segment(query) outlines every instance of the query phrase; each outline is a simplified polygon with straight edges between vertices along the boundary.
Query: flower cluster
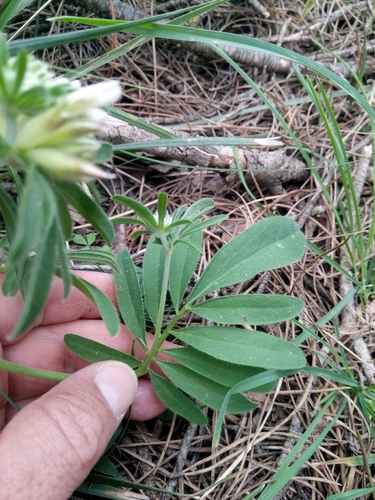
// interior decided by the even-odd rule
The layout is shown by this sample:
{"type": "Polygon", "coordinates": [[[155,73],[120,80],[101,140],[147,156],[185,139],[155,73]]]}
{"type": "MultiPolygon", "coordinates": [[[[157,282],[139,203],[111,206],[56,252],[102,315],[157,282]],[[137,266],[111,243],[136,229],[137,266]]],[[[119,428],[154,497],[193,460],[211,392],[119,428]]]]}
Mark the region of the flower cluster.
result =
{"type": "Polygon", "coordinates": [[[14,57],[9,57],[4,38],[0,38],[0,61],[2,69],[0,76],[0,167],[10,165],[25,172],[32,164],[51,176],[71,181],[85,181],[97,178],[113,177],[94,165],[95,156],[102,143],[94,137],[100,130],[98,123],[103,117],[102,107],[116,102],[121,97],[121,88],[117,82],[109,81],[82,87],[79,82],[69,82],[66,78],[56,77],[50,70],[48,65],[23,52],[14,57]]]}

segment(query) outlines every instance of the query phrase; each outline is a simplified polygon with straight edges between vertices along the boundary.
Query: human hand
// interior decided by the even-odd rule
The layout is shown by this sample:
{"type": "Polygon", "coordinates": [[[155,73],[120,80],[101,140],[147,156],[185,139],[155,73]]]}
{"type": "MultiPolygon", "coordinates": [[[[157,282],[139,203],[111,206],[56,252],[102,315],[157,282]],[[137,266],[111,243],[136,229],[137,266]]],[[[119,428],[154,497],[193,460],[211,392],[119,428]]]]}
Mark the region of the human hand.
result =
{"type": "MultiPolygon", "coordinates": [[[[123,324],[117,337],[111,338],[94,305],[80,292],[74,288],[66,300],[62,301],[62,282],[56,278],[45,309],[28,335],[13,343],[7,342],[7,337],[14,327],[21,313],[23,304],[20,296],[8,298],[0,294],[0,355],[9,361],[40,369],[72,373],[70,377],[57,385],[53,382],[0,371],[0,389],[5,393],[22,409],[19,413],[0,396],[0,500],[45,500],[65,500],[86,477],[103,452],[125,413],[132,403],[131,417],[136,420],[147,420],[162,412],[165,408],[156,396],[148,379],[142,377],[138,382],[133,370],[121,363],[113,361],[90,364],[70,352],[65,346],[63,338],[66,333],[75,333],[129,353],[134,339],[123,324]]],[[[112,276],[100,273],[77,273],[103,291],[115,304],[115,291],[112,276]]],[[[144,351],[135,344],[135,355],[141,357],[144,351]]]]}

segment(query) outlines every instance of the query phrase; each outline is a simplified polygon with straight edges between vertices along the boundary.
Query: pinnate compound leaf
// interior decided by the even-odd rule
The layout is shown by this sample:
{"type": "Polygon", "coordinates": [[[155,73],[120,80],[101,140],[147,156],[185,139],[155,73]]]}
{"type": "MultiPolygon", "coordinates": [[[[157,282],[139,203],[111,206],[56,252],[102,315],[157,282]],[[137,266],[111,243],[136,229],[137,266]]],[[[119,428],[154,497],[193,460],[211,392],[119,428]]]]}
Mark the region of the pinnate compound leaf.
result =
{"type": "Polygon", "coordinates": [[[133,357],[116,349],[112,348],[90,339],[73,334],[66,334],[64,337],[64,342],[71,352],[84,359],[93,363],[102,361],[113,360],[122,362],[128,365],[132,368],[136,368],[140,363],[140,361],[133,357]]]}
{"type": "Polygon", "coordinates": [[[72,274],[72,284],[83,293],[96,305],[111,337],[113,337],[119,332],[120,324],[117,312],[114,306],[107,296],[99,289],[87,281],[72,274]]]}
{"type": "Polygon", "coordinates": [[[257,295],[247,295],[225,296],[208,300],[191,307],[192,312],[206,319],[223,324],[237,324],[264,325],[284,321],[296,317],[302,310],[304,306],[303,301],[297,298],[287,296],[271,295],[257,295]]]}
{"type": "Polygon", "coordinates": [[[122,318],[134,337],[142,339],[143,343],[140,345],[145,345],[146,339],[146,331],[144,314],[144,310],[141,291],[135,267],[127,248],[118,253],[117,258],[118,265],[120,269],[120,273],[114,275],[116,290],[118,304],[122,318]]]}
{"type": "Polygon", "coordinates": [[[141,203],[133,199],[126,196],[120,195],[116,195],[111,198],[115,201],[125,205],[132,209],[146,224],[149,227],[157,231],[158,227],[157,223],[151,211],[141,203]]]}
{"type": "MultiPolygon", "coordinates": [[[[225,362],[208,355],[193,348],[185,347],[162,350],[164,352],[177,361],[197,373],[226,386],[232,387],[242,381],[266,371],[260,368],[246,366],[225,362]]],[[[274,388],[276,383],[270,383],[253,389],[253,392],[271,392],[274,388]]]]}
{"type": "Polygon", "coordinates": [[[305,364],[305,358],[303,352],[291,343],[262,332],[245,330],[222,326],[192,326],[173,332],[173,335],[180,340],[203,352],[221,360],[241,365],[258,367],[267,369],[271,368],[278,369],[295,369],[302,368],[305,364]]]}
{"type": "Polygon", "coordinates": [[[151,381],[156,393],[161,401],[171,410],[191,422],[201,425],[205,425],[208,421],[205,415],[194,405],[192,401],[188,398],[178,389],[166,379],[152,372],[150,372],[151,381]]]}
{"type": "Polygon", "coordinates": [[[39,241],[35,257],[28,263],[28,271],[26,279],[22,284],[23,292],[24,306],[18,322],[15,328],[9,337],[10,340],[14,340],[25,332],[31,326],[43,309],[47,300],[54,272],[55,264],[56,229],[53,223],[45,234],[45,238],[39,241]]]}
{"type": "MultiPolygon", "coordinates": [[[[157,363],[162,369],[165,374],[177,387],[199,401],[211,408],[216,410],[220,409],[228,391],[228,387],[213,381],[195,372],[184,366],[157,360],[157,363]]],[[[227,412],[233,414],[242,413],[246,413],[255,409],[257,405],[248,400],[240,394],[236,394],[230,398],[227,408],[227,412]]]]}
{"type": "Polygon", "coordinates": [[[219,288],[241,282],[249,279],[258,273],[277,268],[296,262],[302,257],[305,247],[305,237],[294,221],[286,217],[271,217],[258,222],[226,244],[213,258],[200,278],[189,298],[189,302],[193,302],[199,298],[219,288]]]}
{"type": "MultiPolygon", "coordinates": [[[[170,287],[170,292],[175,310],[178,311],[187,286],[196,267],[199,258],[200,252],[188,244],[180,242],[174,247],[171,260],[169,283],[170,287]]],[[[185,239],[194,244],[195,247],[201,248],[202,244],[202,232],[196,232],[185,238],[185,239]]]]}
{"type": "Polygon", "coordinates": [[[107,216],[101,207],[91,198],[76,184],[60,180],[54,185],[62,197],[76,209],[95,229],[110,245],[115,241],[115,231],[112,223],[108,220],[107,216]]]}
{"type": "Polygon", "coordinates": [[[158,316],[161,294],[165,260],[165,252],[163,248],[160,244],[155,243],[155,237],[152,237],[148,243],[144,257],[143,268],[143,281],[146,306],[152,321],[156,325],[158,316]]]}

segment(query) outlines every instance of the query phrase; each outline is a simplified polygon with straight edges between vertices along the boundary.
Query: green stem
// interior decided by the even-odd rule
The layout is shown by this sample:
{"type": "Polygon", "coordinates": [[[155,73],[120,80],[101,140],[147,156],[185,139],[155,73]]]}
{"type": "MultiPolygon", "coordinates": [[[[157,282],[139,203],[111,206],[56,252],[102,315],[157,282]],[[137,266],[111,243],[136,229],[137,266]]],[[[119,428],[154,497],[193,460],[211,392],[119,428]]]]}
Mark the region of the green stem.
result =
{"type": "Polygon", "coordinates": [[[2,359],[0,359],[0,369],[3,370],[21,375],[44,379],[47,380],[51,380],[59,382],[69,377],[69,374],[38,369],[21,365],[2,359]]]}
{"type": "Polygon", "coordinates": [[[190,304],[186,304],[175,316],[171,321],[164,331],[159,337],[158,339],[155,338],[152,348],[140,367],[134,371],[138,377],[143,375],[149,371],[150,364],[153,362],[161,348],[163,343],[171,333],[175,325],[190,307],[190,304]]]}

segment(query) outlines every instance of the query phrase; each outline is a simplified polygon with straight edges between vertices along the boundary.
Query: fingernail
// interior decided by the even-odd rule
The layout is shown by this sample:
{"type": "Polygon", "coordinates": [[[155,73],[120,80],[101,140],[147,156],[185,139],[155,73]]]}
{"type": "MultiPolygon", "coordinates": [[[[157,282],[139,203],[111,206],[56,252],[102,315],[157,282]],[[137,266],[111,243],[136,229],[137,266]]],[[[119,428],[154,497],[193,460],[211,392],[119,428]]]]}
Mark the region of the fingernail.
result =
{"type": "Polygon", "coordinates": [[[95,378],[95,382],[111,410],[118,419],[122,418],[132,403],[135,397],[137,391],[138,381],[134,371],[128,366],[120,362],[107,362],[98,371],[95,378]]]}

